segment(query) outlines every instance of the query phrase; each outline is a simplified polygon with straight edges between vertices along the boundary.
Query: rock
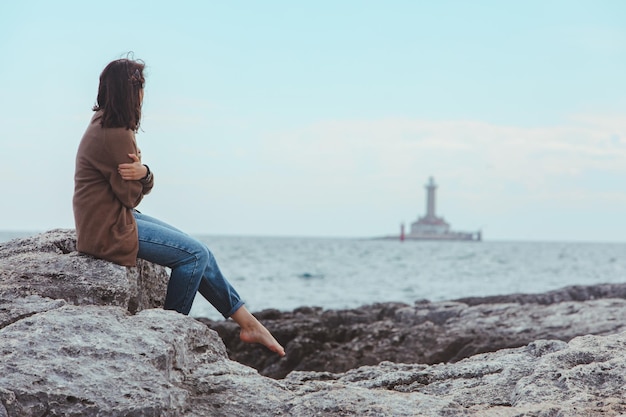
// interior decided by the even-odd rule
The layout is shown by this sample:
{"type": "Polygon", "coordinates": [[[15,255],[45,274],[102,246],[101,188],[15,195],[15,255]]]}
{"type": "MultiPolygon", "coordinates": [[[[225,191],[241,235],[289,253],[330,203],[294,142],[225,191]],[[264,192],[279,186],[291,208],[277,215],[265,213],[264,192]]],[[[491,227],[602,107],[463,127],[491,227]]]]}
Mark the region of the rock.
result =
{"type": "Polygon", "coordinates": [[[0,330],[0,401],[9,417],[44,416],[160,416],[245,415],[245,402],[255,402],[254,409],[262,415],[270,415],[270,408],[259,397],[285,400],[287,391],[275,382],[262,377],[252,369],[228,360],[224,346],[217,334],[192,318],[170,311],[151,309],[132,316],[122,308],[114,307],[65,305],[59,308],[36,314],[18,321],[0,330]]]}
{"type": "Polygon", "coordinates": [[[546,305],[569,301],[585,301],[597,299],[612,298],[626,299],[626,285],[622,284],[603,284],[599,285],[582,286],[582,285],[571,286],[561,289],[539,294],[526,294],[520,293],[481,297],[470,297],[454,300],[468,305],[491,304],[513,303],[522,304],[541,304],[546,305]]]}
{"type": "MultiPolygon", "coordinates": [[[[228,358],[226,348],[217,333],[199,321],[172,311],[148,308],[159,301],[164,270],[148,265],[126,269],[74,252],[71,231],[54,231],[21,241],[0,245],[0,417],[82,417],[319,416],[538,416],[614,416],[626,414],[626,333],[608,334],[622,328],[624,300],[613,298],[540,304],[497,303],[469,305],[461,302],[373,305],[354,310],[326,311],[315,308],[302,308],[290,313],[292,319],[278,338],[289,338],[288,357],[278,360],[264,359],[265,367],[283,372],[316,352],[320,357],[315,366],[328,365],[323,371],[292,371],[282,381],[262,376],[256,370],[228,358]],[[512,348],[460,358],[470,352],[495,345],[508,337],[520,341],[530,335],[567,335],[566,324],[579,326],[572,332],[593,330],[608,335],[575,337],[569,341],[537,340],[512,348]],[[446,347],[454,362],[432,364],[379,362],[375,354],[433,358],[440,352],[399,350],[404,343],[412,350],[420,343],[425,350],[446,347]],[[336,367],[358,366],[359,360],[373,363],[341,372],[329,372],[336,367]],[[491,332],[500,333],[489,342],[478,342],[491,332]]],[[[286,315],[274,310],[259,314],[263,320],[279,323],[286,315]]]]}
{"type": "Polygon", "coordinates": [[[66,305],[16,321],[0,330],[0,416],[15,417],[56,416],[77,417],[131,416],[136,417],[173,416],[288,416],[299,417],[322,416],[557,416],[615,416],[626,412],[626,333],[608,336],[585,336],[566,342],[541,340],[519,348],[478,355],[453,363],[432,365],[384,363],[354,369],[344,373],[316,372],[293,372],[282,382],[261,376],[253,369],[228,359],[225,348],[216,333],[192,318],[160,309],[144,310],[133,316],[120,307],[66,305]]]}
{"type": "MultiPolygon", "coordinates": [[[[326,391],[326,404],[342,405],[344,415],[495,416],[619,416],[626,412],[626,385],[624,379],[626,364],[623,360],[626,343],[626,333],[603,337],[587,336],[576,338],[569,342],[538,340],[524,347],[477,355],[452,364],[422,365],[384,362],[376,366],[366,366],[340,374],[305,372],[293,372],[285,379],[290,386],[301,384],[302,391],[316,382],[320,393],[326,391]],[[336,388],[338,383],[344,386],[405,393],[405,397],[399,397],[396,410],[387,410],[379,414],[361,414],[364,409],[336,388]]],[[[313,408],[310,415],[321,415],[317,409],[313,408]]],[[[321,404],[310,402],[314,407],[321,404]]]]}
{"type": "Polygon", "coordinates": [[[605,335],[626,331],[626,299],[601,297],[620,297],[626,294],[626,285],[613,284],[586,288],[580,287],[568,288],[543,295],[514,296],[497,298],[485,298],[482,304],[476,298],[469,304],[459,301],[437,302],[419,302],[412,306],[396,303],[375,304],[351,310],[323,310],[319,308],[302,308],[286,313],[270,310],[256,314],[286,348],[287,360],[280,360],[261,348],[251,348],[239,341],[237,325],[229,321],[202,320],[219,333],[225,342],[231,358],[259,370],[261,374],[281,379],[294,370],[344,372],[360,366],[377,364],[381,361],[430,364],[458,361],[476,354],[523,346],[540,339],[552,339],[568,341],[577,336],[590,334],[605,335]],[[570,301],[574,292],[578,301],[570,301]],[[523,298],[525,303],[514,302],[523,298]]]}
{"type": "Polygon", "coordinates": [[[47,298],[66,301],[72,304],[114,305],[122,307],[131,312],[162,306],[169,277],[166,268],[141,260],[137,261],[137,267],[129,268],[121,266],[77,252],[75,230],[56,229],[24,239],[17,239],[0,244],[0,299],[8,301],[34,295],[47,298]]]}

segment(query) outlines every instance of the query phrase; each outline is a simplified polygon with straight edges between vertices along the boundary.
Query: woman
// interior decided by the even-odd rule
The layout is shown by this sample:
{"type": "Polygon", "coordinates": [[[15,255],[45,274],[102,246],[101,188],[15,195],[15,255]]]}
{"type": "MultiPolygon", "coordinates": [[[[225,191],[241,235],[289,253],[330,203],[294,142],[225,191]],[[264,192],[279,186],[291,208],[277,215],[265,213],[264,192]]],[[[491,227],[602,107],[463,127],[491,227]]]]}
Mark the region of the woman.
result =
{"type": "Polygon", "coordinates": [[[245,307],[236,291],[222,275],[212,254],[205,245],[194,238],[165,223],[141,213],[134,209],[153,187],[154,177],[147,165],[142,164],[140,151],[137,146],[135,136],[140,124],[144,82],[144,65],[140,60],[120,59],[108,64],[101,74],[95,113],[82,139],[77,152],[73,206],[77,236],[77,247],[79,251],[126,266],[135,266],[138,258],[169,267],[171,271],[164,307],[188,315],[197,291],[226,318],[230,317],[240,325],[240,340],[249,343],[260,343],[281,356],[285,354],[284,349],[269,332],[245,307]]]}

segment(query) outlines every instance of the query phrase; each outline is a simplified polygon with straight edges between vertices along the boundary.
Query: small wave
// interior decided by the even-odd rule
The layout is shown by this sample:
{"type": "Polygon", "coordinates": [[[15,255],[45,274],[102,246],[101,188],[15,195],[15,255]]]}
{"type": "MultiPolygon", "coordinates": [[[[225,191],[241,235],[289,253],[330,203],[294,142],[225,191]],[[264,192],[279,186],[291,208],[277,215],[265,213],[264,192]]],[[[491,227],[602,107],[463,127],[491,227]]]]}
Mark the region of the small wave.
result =
{"type": "Polygon", "coordinates": [[[306,272],[298,275],[296,276],[299,278],[308,280],[309,279],[323,279],[325,275],[321,274],[314,274],[312,273],[306,272]]]}

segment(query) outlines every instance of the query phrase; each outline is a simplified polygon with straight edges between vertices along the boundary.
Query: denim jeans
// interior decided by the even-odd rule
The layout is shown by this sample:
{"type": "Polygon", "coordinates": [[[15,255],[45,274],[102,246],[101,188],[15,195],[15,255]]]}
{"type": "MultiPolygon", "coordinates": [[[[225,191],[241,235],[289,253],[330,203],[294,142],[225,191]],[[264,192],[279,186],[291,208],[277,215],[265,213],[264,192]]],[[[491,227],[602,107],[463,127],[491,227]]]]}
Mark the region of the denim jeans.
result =
{"type": "Polygon", "coordinates": [[[139,245],[138,257],[172,269],[168,285],[164,308],[177,311],[185,315],[189,314],[195,295],[197,291],[227,319],[244,304],[237,292],[225,278],[222,274],[213,255],[205,244],[183,232],[161,221],[141,213],[134,211],[138,231],[139,245]]]}

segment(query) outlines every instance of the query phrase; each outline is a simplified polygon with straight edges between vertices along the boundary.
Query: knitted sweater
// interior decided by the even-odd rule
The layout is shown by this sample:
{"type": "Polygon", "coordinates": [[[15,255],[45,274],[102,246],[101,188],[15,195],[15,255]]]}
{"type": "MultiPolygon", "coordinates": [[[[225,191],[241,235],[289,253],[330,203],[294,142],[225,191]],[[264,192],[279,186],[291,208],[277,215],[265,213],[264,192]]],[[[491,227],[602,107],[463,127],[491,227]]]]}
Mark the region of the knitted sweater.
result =
{"type": "Polygon", "coordinates": [[[122,179],[118,171],[118,164],[132,162],[128,154],[139,155],[134,131],[123,128],[102,128],[100,124],[101,112],[96,112],[84,134],[79,146],[76,158],[75,185],[73,200],[73,207],[77,237],[77,250],[124,266],[135,266],[138,249],[137,227],[132,211],[140,202],[145,194],[149,193],[153,186],[153,175],[147,180],[128,181],[122,179]]]}

